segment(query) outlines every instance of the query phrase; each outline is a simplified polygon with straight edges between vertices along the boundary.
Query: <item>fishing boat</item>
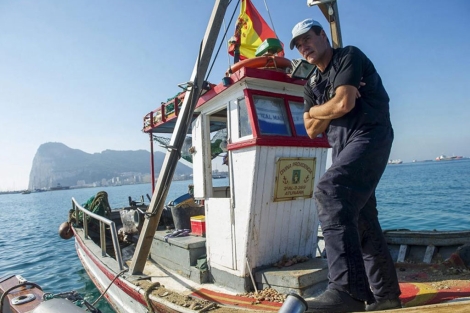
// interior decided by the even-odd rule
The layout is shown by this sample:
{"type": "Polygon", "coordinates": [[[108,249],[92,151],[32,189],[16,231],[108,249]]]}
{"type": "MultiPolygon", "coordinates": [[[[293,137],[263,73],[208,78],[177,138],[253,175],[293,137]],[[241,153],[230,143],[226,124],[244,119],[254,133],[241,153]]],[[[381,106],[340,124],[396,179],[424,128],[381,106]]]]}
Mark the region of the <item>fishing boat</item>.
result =
{"type": "Polygon", "coordinates": [[[225,175],[217,174],[213,174],[212,177],[214,179],[223,179],[228,177],[225,175]]]}
{"type": "MultiPolygon", "coordinates": [[[[270,38],[257,49],[256,57],[243,60],[231,66],[220,83],[214,84],[204,80],[228,1],[217,0],[190,81],[182,85],[183,91],[143,117],[143,131],[150,136],[150,149],[153,156],[154,141],[165,142],[160,135],[171,134],[165,145],[168,150],[156,182],[152,176],[153,193],[148,205],[135,205],[131,200],[129,206],[119,209],[95,211],[89,210],[73,197],[68,221],[61,226],[61,238],[74,238],[78,256],[91,279],[116,312],[272,312],[281,309],[288,294],[294,293],[307,299],[320,293],[327,285],[327,264],[321,249],[321,235],[313,193],[314,187],[325,170],[329,145],[324,133],[313,140],[308,138],[303,123],[303,86],[312,70],[306,62],[284,59],[280,42],[270,38]],[[168,207],[164,204],[177,162],[181,157],[193,163],[193,182],[188,188],[188,193],[171,202],[174,229],[164,218],[168,207]],[[227,185],[213,184],[212,159],[223,154],[227,170],[227,185]]],[[[334,47],[342,47],[336,1],[313,1],[325,15],[332,31],[331,37],[334,47]]],[[[426,282],[416,280],[409,285],[402,297],[403,302],[412,306],[429,304],[438,298],[422,297],[421,288],[426,282]]],[[[468,280],[449,296],[446,300],[470,295],[468,280]]],[[[433,293],[443,295],[436,287],[433,293]]],[[[155,166],[150,159],[153,176],[155,166]]],[[[407,262],[400,262],[406,270],[407,262]]]]}
{"type": "Polygon", "coordinates": [[[68,292],[56,294],[45,293],[41,287],[35,283],[28,281],[19,275],[7,275],[0,277],[0,313],[7,313],[81,313],[88,312],[97,313],[101,312],[91,304],[84,300],[82,296],[75,292],[68,292]]]}

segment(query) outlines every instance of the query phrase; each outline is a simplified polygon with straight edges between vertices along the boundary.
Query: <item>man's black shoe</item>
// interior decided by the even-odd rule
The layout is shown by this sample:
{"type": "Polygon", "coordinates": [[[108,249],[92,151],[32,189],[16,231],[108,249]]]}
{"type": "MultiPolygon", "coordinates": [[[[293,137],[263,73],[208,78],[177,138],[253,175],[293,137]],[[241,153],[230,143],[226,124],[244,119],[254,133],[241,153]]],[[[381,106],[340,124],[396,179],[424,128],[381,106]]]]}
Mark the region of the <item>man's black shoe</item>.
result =
{"type": "Polygon", "coordinates": [[[378,301],[374,303],[367,305],[366,306],[366,311],[377,311],[393,309],[397,309],[402,308],[402,306],[401,301],[397,298],[395,299],[389,299],[378,301]]]}
{"type": "Polygon", "coordinates": [[[332,290],[328,289],[324,293],[317,297],[311,300],[307,301],[308,305],[308,309],[307,312],[324,313],[335,313],[358,312],[363,312],[365,309],[365,301],[357,300],[351,297],[348,293],[336,290],[332,290]]]}

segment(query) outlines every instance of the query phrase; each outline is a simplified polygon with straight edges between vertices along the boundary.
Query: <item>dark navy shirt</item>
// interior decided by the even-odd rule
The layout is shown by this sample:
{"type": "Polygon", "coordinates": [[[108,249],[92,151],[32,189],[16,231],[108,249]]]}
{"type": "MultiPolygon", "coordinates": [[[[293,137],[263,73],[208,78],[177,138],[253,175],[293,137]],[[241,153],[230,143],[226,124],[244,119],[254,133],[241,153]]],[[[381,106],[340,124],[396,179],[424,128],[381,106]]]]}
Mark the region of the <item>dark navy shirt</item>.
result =
{"type": "Polygon", "coordinates": [[[321,105],[331,99],[334,96],[336,87],[343,85],[350,85],[358,88],[362,80],[366,85],[359,88],[361,97],[356,100],[355,107],[349,112],[340,118],[332,119],[326,131],[329,143],[333,148],[333,156],[337,155],[348,142],[358,136],[372,132],[377,128],[391,127],[389,111],[389,98],[381,79],[373,64],[363,52],[356,47],[352,46],[348,46],[344,48],[334,49],[334,53],[332,59],[324,72],[317,71],[309,80],[305,86],[304,93],[304,112],[308,112],[311,107],[315,105],[321,105]]]}

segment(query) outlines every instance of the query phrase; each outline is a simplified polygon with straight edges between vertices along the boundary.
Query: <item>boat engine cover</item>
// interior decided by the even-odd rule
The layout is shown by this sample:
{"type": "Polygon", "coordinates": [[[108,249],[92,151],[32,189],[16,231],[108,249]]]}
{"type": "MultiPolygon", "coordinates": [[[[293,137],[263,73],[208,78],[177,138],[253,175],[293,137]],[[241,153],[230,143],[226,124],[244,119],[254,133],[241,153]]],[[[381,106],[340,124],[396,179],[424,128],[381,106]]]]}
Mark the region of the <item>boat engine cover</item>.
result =
{"type": "Polygon", "coordinates": [[[68,300],[60,298],[54,298],[43,302],[32,311],[32,313],[65,313],[63,312],[72,313],[84,313],[85,311],[68,300]]]}

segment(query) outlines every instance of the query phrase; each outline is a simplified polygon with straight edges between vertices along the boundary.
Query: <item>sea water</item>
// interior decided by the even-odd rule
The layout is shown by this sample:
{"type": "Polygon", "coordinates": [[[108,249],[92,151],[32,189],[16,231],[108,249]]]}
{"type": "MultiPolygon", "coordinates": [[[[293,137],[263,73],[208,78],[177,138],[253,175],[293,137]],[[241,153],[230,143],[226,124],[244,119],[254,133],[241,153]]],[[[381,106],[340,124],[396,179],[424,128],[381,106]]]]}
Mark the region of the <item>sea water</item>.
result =
{"type": "Polygon", "coordinates": [[[470,158],[452,161],[442,161],[407,163],[395,165],[388,165],[380,182],[376,193],[378,201],[379,219],[383,229],[440,230],[465,230],[470,229],[470,158]]]}
{"type": "MultiPolygon", "coordinates": [[[[12,194],[0,195],[0,276],[8,273],[21,275],[30,281],[41,285],[45,292],[57,293],[74,290],[84,296],[87,301],[92,302],[99,297],[99,293],[85,272],[76,254],[73,239],[63,240],[58,235],[58,226],[66,220],[73,196],[79,203],[83,203],[100,190],[107,191],[111,208],[117,209],[128,205],[128,196],[139,202],[142,195],[148,204],[147,194],[151,195],[151,186],[147,184],[122,186],[64,190],[26,194],[12,194]]],[[[459,230],[470,229],[470,160],[465,160],[413,163],[408,163],[388,166],[377,189],[379,217],[383,229],[442,230],[459,230]]],[[[174,181],[169,191],[166,203],[187,192],[190,181],[174,181]]],[[[114,312],[104,299],[96,306],[104,313],[114,312]]],[[[228,185],[228,178],[214,180],[215,185],[228,185]]]]}

